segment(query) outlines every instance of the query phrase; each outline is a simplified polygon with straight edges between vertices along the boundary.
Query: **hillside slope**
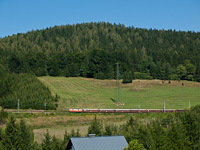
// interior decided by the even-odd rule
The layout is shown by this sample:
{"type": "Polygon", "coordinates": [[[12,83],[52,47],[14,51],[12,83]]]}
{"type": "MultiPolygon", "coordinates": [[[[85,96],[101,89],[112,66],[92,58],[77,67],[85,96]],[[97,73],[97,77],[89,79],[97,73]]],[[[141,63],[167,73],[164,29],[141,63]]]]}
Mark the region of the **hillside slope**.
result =
{"type": "Polygon", "coordinates": [[[166,109],[183,109],[188,108],[189,104],[189,99],[191,102],[191,106],[193,106],[200,103],[200,92],[199,94],[200,83],[185,81],[181,82],[177,81],[171,81],[170,85],[166,80],[163,84],[161,80],[135,80],[130,84],[121,84],[120,93],[121,98],[121,102],[124,103],[124,106],[117,106],[113,104],[113,100],[116,100],[116,96],[115,92],[116,88],[116,80],[102,80],[83,78],[78,77],[78,78],[52,77],[46,76],[48,77],[39,77],[38,79],[48,86],[52,93],[60,95],[60,100],[58,110],[66,110],[70,108],[128,108],[137,109],[139,101],[140,101],[141,108],[148,109],[156,108],[157,109],[163,109],[164,103],[164,99],[166,104],[166,109]],[[182,82],[184,85],[183,87],[182,82]]]}
{"type": "Polygon", "coordinates": [[[146,73],[145,77],[150,76],[156,79],[183,79],[200,81],[200,33],[176,31],[168,30],[168,31],[152,29],[142,29],[131,27],[126,27],[121,24],[113,24],[102,22],[98,23],[86,23],[73,25],[57,26],[41,30],[33,31],[23,34],[19,34],[0,39],[0,63],[7,67],[12,72],[18,73],[23,72],[33,73],[38,76],[50,75],[51,76],[79,76],[96,78],[111,79],[115,78],[116,62],[120,62],[120,74],[122,75],[126,72],[139,72],[146,73]]]}

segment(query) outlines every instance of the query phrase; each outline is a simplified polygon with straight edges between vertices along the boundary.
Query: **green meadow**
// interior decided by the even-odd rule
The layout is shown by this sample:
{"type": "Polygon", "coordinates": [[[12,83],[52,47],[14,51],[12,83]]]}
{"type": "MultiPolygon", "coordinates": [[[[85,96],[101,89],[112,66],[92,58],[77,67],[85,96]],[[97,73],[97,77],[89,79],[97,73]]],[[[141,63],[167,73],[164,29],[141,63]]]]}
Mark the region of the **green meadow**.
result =
{"type": "Polygon", "coordinates": [[[128,84],[124,84],[120,83],[119,94],[119,104],[118,107],[116,101],[117,99],[116,80],[102,80],[92,79],[77,77],[74,78],[70,77],[69,78],[63,77],[54,77],[46,76],[37,78],[44,83],[52,92],[52,94],[59,94],[60,98],[58,110],[62,111],[71,108],[89,108],[93,109],[98,108],[118,108],[138,109],[138,105],[140,102],[140,109],[163,109],[165,100],[165,109],[188,109],[190,99],[190,105],[192,106],[200,104],[200,83],[188,81],[171,81],[171,84],[167,81],[157,80],[133,80],[133,83],[128,84]]]}

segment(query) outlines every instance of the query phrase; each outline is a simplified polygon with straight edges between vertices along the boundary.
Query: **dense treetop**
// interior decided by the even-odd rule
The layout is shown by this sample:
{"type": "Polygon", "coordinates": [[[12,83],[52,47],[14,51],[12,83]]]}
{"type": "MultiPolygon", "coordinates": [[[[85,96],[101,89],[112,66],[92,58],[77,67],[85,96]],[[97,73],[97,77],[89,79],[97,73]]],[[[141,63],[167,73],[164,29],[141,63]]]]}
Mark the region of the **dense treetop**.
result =
{"type": "Polygon", "coordinates": [[[139,72],[137,77],[142,78],[149,78],[149,77],[161,79],[175,79],[200,80],[200,33],[169,30],[168,31],[152,29],[143,29],[131,27],[126,27],[121,24],[112,24],[103,22],[95,23],[86,23],[73,25],[57,26],[41,30],[32,31],[24,34],[19,34],[0,39],[0,63],[4,64],[12,72],[20,73],[21,72],[31,72],[38,76],[46,75],[59,76],[80,76],[100,78],[115,78],[116,61],[120,63],[121,75],[125,72],[139,72]]]}

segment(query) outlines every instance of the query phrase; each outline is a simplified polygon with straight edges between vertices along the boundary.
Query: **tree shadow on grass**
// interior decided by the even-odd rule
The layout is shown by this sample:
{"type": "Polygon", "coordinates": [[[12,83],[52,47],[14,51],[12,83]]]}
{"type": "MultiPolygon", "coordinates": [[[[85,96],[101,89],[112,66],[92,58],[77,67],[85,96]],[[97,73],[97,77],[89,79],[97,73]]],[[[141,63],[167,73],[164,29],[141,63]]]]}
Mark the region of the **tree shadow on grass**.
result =
{"type": "Polygon", "coordinates": [[[114,100],[116,99],[110,98],[114,104],[115,103],[118,101],[114,100]]]}

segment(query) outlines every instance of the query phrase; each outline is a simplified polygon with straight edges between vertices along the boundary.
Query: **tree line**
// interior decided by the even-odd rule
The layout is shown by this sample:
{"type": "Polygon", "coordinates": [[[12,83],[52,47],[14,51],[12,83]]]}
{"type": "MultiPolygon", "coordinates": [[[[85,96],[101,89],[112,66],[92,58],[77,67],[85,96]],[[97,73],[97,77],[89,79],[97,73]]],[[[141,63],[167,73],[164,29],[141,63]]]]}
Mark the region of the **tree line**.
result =
{"type": "Polygon", "coordinates": [[[200,110],[200,106],[198,105],[191,109],[191,111],[187,111],[182,113],[175,113],[175,115],[170,114],[165,118],[152,120],[147,123],[145,123],[137,118],[131,117],[129,121],[125,124],[121,126],[112,125],[108,125],[103,128],[101,122],[95,119],[91,125],[88,129],[88,133],[95,133],[100,136],[101,134],[108,135],[124,135],[129,144],[133,144],[138,142],[140,144],[146,149],[153,150],[159,149],[160,150],[168,150],[166,149],[173,150],[179,149],[184,150],[195,149],[199,149],[200,145],[200,131],[199,127],[200,123],[200,116],[199,118],[200,110]]]}
{"type": "Polygon", "coordinates": [[[59,96],[53,96],[50,91],[48,87],[47,87],[37,79],[35,75],[24,73],[16,74],[18,73],[9,73],[3,68],[5,67],[0,66],[0,106],[4,108],[8,108],[17,109],[19,103],[20,109],[30,109],[28,108],[36,109],[40,109],[44,110],[45,108],[45,102],[46,104],[46,109],[56,109],[57,104],[59,99],[59,96]]]}
{"type": "MultiPolygon", "coordinates": [[[[167,115],[167,117],[163,118],[152,119],[147,122],[142,121],[136,117],[135,118],[131,117],[124,125],[119,126],[112,124],[103,126],[102,122],[95,117],[88,128],[88,134],[83,136],[87,136],[92,133],[98,136],[105,135],[103,136],[116,135],[124,135],[130,146],[126,149],[130,149],[137,146],[141,149],[157,150],[175,150],[179,149],[183,150],[198,149],[200,146],[200,106],[198,105],[191,109],[191,111],[188,111],[172,114],[167,115]]],[[[62,140],[50,135],[48,131],[44,134],[44,138],[41,145],[34,142],[34,136],[33,131],[30,127],[26,125],[22,119],[18,124],[15,120],[11,115],[6,125],[5,130],[0,129],[0,149],[24,149],[61,150],[65,149],[71,137],[81,137],[79,130],[75,131],[73,130],[69,133],[66,131],[63,139],[62,140]]]]}
{"type": "Polygon", "coordinates": [[[128,82],[132,79],[137,78],[147,79],[178,80],[183,80],[200,81],[200,36],[199,32],[187,32],[171,30],[165,31],[163,30],[149,29],[150,30],[131,27],[126,27],[122,24],[113,24],[102,22],[94,22],[72,25],[58,26],[52,27],[42,30],[31,31],[23,34],[19,33],[19,34],[3,38],[0,39],[0,63],[7,68],[10,72],[19,73],[31,73],[37,76],[43,76],[47,75],[54,76],[64,76],[69,77],[79,76],[91,78],[106,79],[112,79],[116,77],[116,62],[120,62],[120,70],[121,78],[124,78],[124,83],[128,82]]]}

